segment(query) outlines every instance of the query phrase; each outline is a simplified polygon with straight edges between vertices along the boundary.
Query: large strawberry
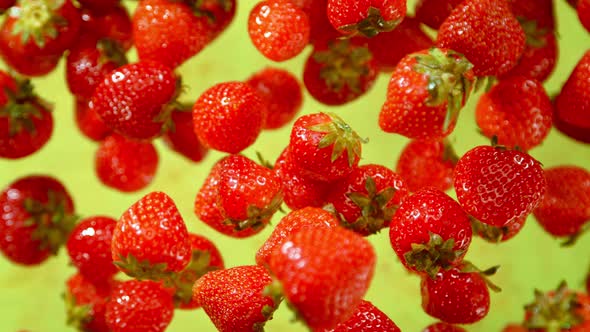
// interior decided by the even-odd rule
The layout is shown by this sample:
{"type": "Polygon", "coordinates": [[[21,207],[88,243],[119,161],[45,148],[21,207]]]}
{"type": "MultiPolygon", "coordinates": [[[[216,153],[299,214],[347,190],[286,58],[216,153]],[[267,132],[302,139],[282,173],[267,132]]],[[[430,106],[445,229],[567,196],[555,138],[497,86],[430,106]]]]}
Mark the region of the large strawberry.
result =
{"type": "Polygon", "coordinates": [[[408,55],[398,63],[391,77],[388,88],[386,100],[382,107],[379,117],[379,125],[384,131],[403,135],[410,138],[440,138],[449,135],[454,128],[458,114],[470,95],[475,78],[471,69],[472,65],[465,57],[451,50],[433,48],[408,55]]]}
{"type": "Polygon", "coordinates": [[[163,141],[174,151],[192,161],[196,162],[200,162],[207,156],[209,149],[202,145],[194,131],[194,128],[192,120],[192,105],[185,105],[183,104],[178,107],[172,112],[171,117],[172,124],[166,133],[162,137],[163,141]]]}
{"type": "Polygon", "coordinates": [[[113,287],[118,283],[109,279],[104,286],[98,287],[96,286],[81,274],[75,274],[66,281],[66,290],[64,295],[64,299],[66,307],[66,324],[80,331],[93,332],[111,332],[105,320],[106,305],[110,300],[110,293],[113,287]]]}
{"type": "Polygon", "coordinates": [[[328,0],[327,11],[327,15],[333,27],[342,33],[347,34],[360,34],[367,37],[372,37],[383,31],[391,31],[404,19],[406,12],[406,0],[328,0]]]}
{"type": "Polygon", "coordinates": [[[587,97],[590,90],[590,51],[587,51],[577,64],[567,81],[563,86],[560,93],[555,100],[556,116],[558,118],[566,124],[581,128],[587,131],[590,130],[590,98],[587,97]]]}
{"type": "Polygon", "coordinates": [[[316,332],[352,332],[356,331],[371,332],[402,332],[393,321],[389,317],[370,302],[363,299],[350,318],[344,322],[337,325],[335,328],[327,330],[319,330],[316,332]]]}

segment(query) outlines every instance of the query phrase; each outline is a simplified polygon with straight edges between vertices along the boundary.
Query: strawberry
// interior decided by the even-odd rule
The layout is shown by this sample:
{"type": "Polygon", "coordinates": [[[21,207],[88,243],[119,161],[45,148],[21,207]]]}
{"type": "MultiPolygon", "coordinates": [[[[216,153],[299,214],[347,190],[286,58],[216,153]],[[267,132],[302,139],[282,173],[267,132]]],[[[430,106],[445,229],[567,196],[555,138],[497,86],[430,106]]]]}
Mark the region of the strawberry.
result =
{"type": "Polygon", "coordinates": [[[0,0],[0,10],[3,11],[8,10],[8,9],[16,4],[16,0],[0,0]]]}
{"type": "Polygon", "coordinates": [[[64,297],[66,308],[67,324],[79,331],[96,332],[111,332],[105,320],[106,305],[109,301],[111,287],[116,286],[117,283],[111,280],[106,285],[101,288],[97,287],[81,274],[75,274],[66,281],[66,291],[64,297]]]}
{"type": "Polygon", "coordinates": [[[158,283],[151,281],[144,281],[130,280],[121,283],[113,289],[110,302],[106,304],[106,321],[110,329],[114,332],[164,332],[172,319],[174,307],[172,299],[169,293],[158,283]]]}
{"type": "Polygon", "coordinates": [[[479,236],[483,239],[489,242],[493,243],[497,243],[504,242],[511,239],[515,236],[521,231],[525,224],[528,216],[525,215],[521,217],[513,219],[507,224],[503,226],[499,227],[489,225],[472,218],[471,221],[473,233],[479,236]]]}
{"type": "Polygon", "coordinates": [[[471,242],[472,232],[468,217],[459,204],[443,192],[433,188],[425,188],[405,199],[394,215],[390,225],[389,235],[392,247],[404,266],[411,271],[427,274],[434,277],[441,268],[447,269],[460,264],[471,242]]]}
{"type": "Polygon", "coordinates": [[[177,78],[170,68],[156,62],[141,61],[136,63],[125,65],[109,73],[96,88],[92,97],[94,108],[107,125],[120,134],[132,139],[150,139],[156,137],[165,130],[172,108],[167,105],[175,100],[180,86],[177,78]]]}
{"type": "Polygon", "coordinates": [[[289,147],[293,165],[302,170],[302,175],[316,180],[329,182],[348,176],[358,164],[361,154],[361,145],[363,141],[351,127],[339,117],[334,114],[316,113],[299,117],[294,124],[291,133],[289,147]]]}
{"type": "Polygon", "coordinates": [[[334,228],[339,226],[339,221],[333,214],[323,209],[315,207],[306,207],[301,209],[292,211],[284,217],[281,220],[275,227],[272,233],[260,248],[256,254],[256,263],[261,266],[267,266],[273,251],[282,246],[288,237],[297,232],[303,229],[334,228]]]}
{"type": "Polygon", "coordinates": [[[158,167],[159,159],[158,154],[154,146],[151,142],[134,141],[116,134],[114,134],[105,138],[101,143],[96,152],[95,159],[95,167],[96,173],[100,181],[105,185],[111,188],[124,192],[132,192],[140,190],[144,188],[150,184],[155,174],[158,167]]]}
{"type": "Polygon", "coordinates": [[[482,222],[497,227],[505,226],[512,220],[523,217],[531,213],[541,200],[545,191],[546,183],[540,163],[524,152],[497,147],[487,146],[479,146],[472,149],[460,158],[455,168],[454,177],[454,186],[458,200],[465,211],[482,222]]]}
{"type": "MultiPolygon", "coordinates": [[[[123,50],[128,51],[133,45],[132,22],[126,7],[120,5],[104,7],[100,10],[91,10],[83,8],[82,13],[82,22],[80,35],[84,37],[79,38],[78,43],[81,39],[88,38],[88,35],[92,35],[100,39],[106,39],[119,45],[123,50]]],[[[105,1],[95,0],[93,1],[100,1],[101,4],[105,4],[105,1]]]]}
{"type": "Polygon", "coordinates": [[[258,50],[265,57],[274,61],[284,61],[292,58],[301,53],[309,41],[310,26],[307,14],[300,8],[291,2],[282,0],[265,0],[258,3],[250,12],[248,23],[248,33],[253,44],[258,50]]]}
{"type": "Polygon", "coordinates": [[[194,104],[193,113],[194,130],[203,145],[210,148],[229,153],[238,153],[253,144],[256,140],[263,126],[267,111],[261,96],[251,87],[247,83],[237,82],[226,82],[217,84],[205,91],[194,104]]]}
{"type": "Polygon", "coordinates": [[[88,100],[81,98],[76,98],[75,105],[75,118],[76,124],[81,133],[88,138],[94,141],[100,142],[108,136],[112,134],[112,130],[108,127],[96,112],[93,106],[92,100],[88,100]]]}
{"type": "Polygon", "coordinates": [[[439,322],[430,325],[425,328],[422,332],[467,332],[463,328],[449,324],[443,322],[439,322]]]}
{"type": "Polygon", "coordinates": [[[583,231],[584,225],[590,223],[590,172],[582,168],[575,166],[568,166],[564,165],[545,169],[544,174],[547,184],[547,188],[543,198],[533,212],[536,219],[546,232],[554,236],[560,237],[565,236],[574,236],[583,231]]]}
{"type": "Polygon", "coordinates": [[[361,301],[368,288],[374,272],[376,259],[374,250],[370,243],[359,235],[351,231],[337,227],[330,228],[306,228],[292,234],[285,238],[284,243],[270,254],[269,269],[276,279],[275,287],[280,289],[288,302],[310,329],[330,329],[350,318],[361,301]]]}
{"type": "Polygon", "coordinates": [[[0,218],[0,247],[0,251],[12,262],[23,265],[37,265],[45,261],[51,254],[55,255],[66,241],[69,234],[75,225],[74,204],[68,192],[58,180],[50,177],[37,175],[20,178],[6,187],[0,194],[0,218]]]}
{"type": "Polygon", "coordinates": [[[537,26],[541,28],[546,28],[550,30],[555,30],[555,25],[554,0],[509,0],[507,1],[514,16],[519,19],[530,20],[536,22],[537,26]]]}
{"type": "Polygon", "coordinates": [[[71,261],[83,278],[97,285],[101,285],[110,280],[119,271],[113,263],[111,252],[111,246],[113,231],[117,221],[109,217],[99,216],[94,217],[89,217],[79,222],[72,231],[66,243],[67,250],[71,261]]]}
{"type": "Polygon", "coordinates": [[[547,136],[552,126],[552,120],[553,106],[541,82],[521,76],[515,76],[501,81],[480,97],[476,110],[476,121],[483,134],[489,138],[496,137],[499,144],[512,148],[518,147],[526,151],[541,144],[547,136]]]}
{"type": "Polygon", "coordinates": [[[451,13],[453,9],[463,2],[463,0],[417,0],[415,10],[415,15],[419,22],[424,24],[437,31],[441,25],[451,13]]]}
{"type": "Polygon", "coordinates": [[[410,192],[416,192],[427,187],[433,187],[441,191],[445,191],[452,187],[453,171],[458,158],[453,148],[448,141],[434,140],[412,140],[405,146],[400,155],[396,167],[396,172],[404,179],[410,192]]]}
{"type": "Polygon", "coordinates": [[[562,119],[560,113],[554,106],[553,123],[555,128],[559,130],[562,134],[566,135],[570,138],[580,142],[586,144],[590,143],[590,131],[585,127],[577,126],[566,122],[562,119]]]}
{"type": "Polygon", "coordinates": [[[328,202],[332,204],[337,212],[342,218],[345,226],[364,236],[377,233],[383,228],[388,227],[395,211],[408,194],[408,190],[403,179],[391,170],[375,163],[356,167],[348,177],[337,182],[332,186],[327,198],[328,202]]]}
{"type": "Polygon", "coordinates": [[[209,38],[209,44],[222,33],[229,25],[233,21],[236,11],[236,0],[202,0],[195,3],[199,6],[196,8],[198,13],[207,18],[206,23],[207,21],[208,27],[207,31],[209,38]]]}
{"type": "Polygon", "coordinates": [[[277,68],[268,67],[251,76],[246,82],[258,92],[266,105],[267,111],[263,129],[277,129],[282,127],[291,121],[300,110],[303,98],[300,84],[296,77],[288,71],[277,68]]]}
{"type": "Polygon", "coordinates": [[[561,90],[555,101],[556,117],[566,124],[587,130],[590,129],[590,100],[587,96],[590,89],[590,58],[590,51],[587,51],[576,66],[561,90]]]}
{"type": "Polygon", "coordinates": [[[163,192],[153,192],[146,195],[130,207],[121,217],[116,225],[112,239],[112,258],[116,266],[127,274],[135,278],[158,279],[165,279],[172,273],[181,271],[188,265],[191,258],[190,242],[186,226],[173,200],[163,192]]]}
{"type": "Polygon", "coordinates": [[[327,105],[342,105],[358,98],[369,90],[375,82],[378,72],[376,63],[364,40],[360,39],[332,39],[324,43],[317,45],[307,60],[304,69],[303,79],[305,87],[315,100],[327,105]]]}
{"type": "Polygon", "coordinates": [[[341,35],[331,24],[326,14],[327,4],[328,0],[315,0],[311,1],[307,0],[303,0],[299,1],[292,1],[304,10],[308,16],[310,25],[310,33],[309,40],[311,45],[319,45],[324,44],[331,39],[337,38],[341,35]]]}
{"type": "Polygon", "coordinates": [[[162,137],[164,143],[174,151],[194,162],[200,162],[205,158],[209,150],[201,144],[193,129],[191,105],[182,105],[172,112],[171,117],[172,125],[166,133],[162,137]]]}
{"type": "Polygon", "coordinates": [[[350,318],[344,322],[337,325],[335,328],[327,330],[320,330],[327,332],[351,332],[355,331],[372,332],[402,332],[391,319],[384,313],[368,301],[362,300],[350,318]]]}
{"type": "Polygon", "coordinates": [[[229,269],[214,271],[208,273],[196,281],[193,288],[193,294],[196,302],[201,304],[205,312],[218,330],[222,332],[245,331],[262,331],[267,320],[271,319],[273,314],[280,301],[262,292],[273,280],[264,268],[257,266],[237,266],[229,269]]]}
{"type": "Polygon", "coordinates": [[[387,91],[387,97],[379,115],[379,126],[386,132],[400,134],[410,138],[424,139],[441,138],[447,136],[453,131],[459,111],[463,107],[470,95],[475,78],[471,69],[472,65],[465,57],[451,50],[434,48],[405,56],[397,65],[392,74],[387,91]]]}
{"type": "Polygon", "coordinates": [[[42,99],[34,94],[33,87],[29,80],[18,80],[4,72],[0,70],[0,158],[16,159],[26,157],[40,150],[49,140],[52,135],[53,127],[52,106],[42,99]]]}
{"type": "Polygon", "coordinates": [[[373,37],[383,31],[391,31],[404,19],[406,12],[406,0],[328,0],[327,7],[327,16],[333,27],[343,34],[359,34],[368,37],[373,37]]]}
{"type": "Polygon", "coordinates": [[[504,0],[467,0],[456,6],[440,27],[436,43],[438,47],[451,49],[464,55],[474,66],[473,71],[477,77],[503,75],[515,66],[524,52],[525,42],[525,34],[522,28],[510,10],[508,3],[504,0]]]}
{"type": "Polygon", "coordinates": [[[392,72],[399,61],[405,56],[411,53],[417,52],[432,47],[433,43],[431,37],[421,30],[419,21],[412,17],[406,17],[395,29],[389,32],[383,32],[372,38],[368,42],[369,50],[373,55],[379,70],[386,72],[392,72]],[[391,45],[396,45],[396,47],[391,47],[391,45]]]}
{"type": "Polygon", "coordinates": [[[509,324],[501,331],[504,332],[527,332],[530,331],[521,325],[513,324],[509,324]]]}
{"type": "Polygon", "coordinates": [[[590,1],[588,0],[579,0],[577,4],[577,12],[580,22],[585,29],[590,32],[590,1]]]}

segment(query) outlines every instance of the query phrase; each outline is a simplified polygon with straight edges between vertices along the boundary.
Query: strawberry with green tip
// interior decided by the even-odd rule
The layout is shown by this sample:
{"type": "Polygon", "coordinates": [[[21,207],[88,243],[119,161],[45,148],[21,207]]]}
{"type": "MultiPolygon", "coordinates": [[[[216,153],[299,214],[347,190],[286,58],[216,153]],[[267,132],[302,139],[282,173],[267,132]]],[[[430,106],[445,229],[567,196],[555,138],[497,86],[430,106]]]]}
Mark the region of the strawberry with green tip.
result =
{"type": "Polygon", "coordinates": [[[329,20],[333,27],[343,34],[359,34],[366,37],[374,37],[379,33],[393,30],[404,19],[406,12],[406,0],[328,0],[327,7],[327,15],[329,20]]]}
{"type": "Polygon", "coordinates": [[[97,287],[81,274],[75,274],[66,281],[66,291],[64,297],[66,308],[66,324],[74,328],[79,331],[94,332],[111,332],[107,324],[105,316],[106,310],[106,305],[110,300],[110,294],[112,287],[116,286],[118,282],[109,279],[103,287],[97,287]]]}
{"type": "Polygon", "coordinates": [[[339,324],[334,329],[318,330],[315,332],[352,332],[356,331],[371,332],[402,332],[393,321],[389,317],[370,302],[363,299],[350,318],[344,322],[339,324]]]}
{"type": "Polygon", "coordinates": [[[471,217],[471,221],[473,233],[479,236],[486,241],[492,243],[497,243],[504,242],[511,239],[517,235],[523,228],[527,220],[527,216],[523,216],[512,220],[507,224],[503,226],[499,227],[494,226],[483,223],[471,217]]]}

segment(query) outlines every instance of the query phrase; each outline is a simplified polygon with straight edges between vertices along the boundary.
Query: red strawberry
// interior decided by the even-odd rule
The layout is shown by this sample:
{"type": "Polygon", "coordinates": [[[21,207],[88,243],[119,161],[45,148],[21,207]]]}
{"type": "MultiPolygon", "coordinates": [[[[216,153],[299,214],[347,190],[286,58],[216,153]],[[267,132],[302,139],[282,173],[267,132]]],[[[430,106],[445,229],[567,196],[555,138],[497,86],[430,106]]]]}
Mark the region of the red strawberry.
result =
{"type": "Polygon", "coordinates": [[[367,37],[372,37],[383,31],[391,31],[404,19],[406,12],[406,0],[328,0],[327,12],[328,18],[334,28],[344,34],[360,34],[367,37]]]}
{"type": "Polygon", "coordinates": [[[585,29],[590,32],[590,1],[588,0],[579,0],[577,4],[577,11],[580,22],[585,29]]]}
{"type": "Polygon", "coordinates": [[[17,0],[0,0],[0,10],[6,10],[15,5],[16,1],[17,0]]]}
{"type": "MultiPolygon", "coordinates": [[[[82,23],[80,35],[80,39],[87,38],[88,34],[93,35],[100,39],[107,39],[112,42],[116,42],[123,50],[128,51],[133,45],[132,22],[126,7],[119,5],[106,7],[100,10],[93,10],[83,9],[82,14],[82,23]]],[[[103,3],[105,1],[95,0],[103,3]]]]}
{"type": "Polygon", "coordinates": [[[143,281],[132,280],[121,283],[112,290],[111,301],[106,304],[106,321],[110,329],[114,332],[162,332],[166,329],[173,317],[174,308],[172,299],[169,293],[158,283],[151,281],[143,281]]]}
{"type": "Polygon", "coordinates": [[[166,145],[176,152],[189,159],[195,162],[202,161],[207,155],[209,150],[201,144],[193,129],[194,129],[192,118],[191,105],[183,105],[171,113],[171,120],[173,124],[169,130],[161,137],[166,144],[166,145]]]}
{"type": "Polygon", "coordinates": [[[372,38],[368,42],[368,46],[377,64],[380,71],[391,72],[402,58],[409,54],[432,47],[433,43],[431,37],[421,30],[419,21],[412,17],[406,17],[395,29],[389,32],[383,32],[372,38]]]}
{"type": "Polygon", "coordinates": [[[201,142],[207,147],[217,150],[230,153],[238,153],[253,144],[256,140],[263,126],[267,111],[261,96],[251,87],[247,83],[237,82],[227,82],[217,84],[205,91],[194,104],[193,113],[194,130],[201,142]]]}
{"type": "Polygon", "coordinates": [[[515,17],[520,19],[531,20],[537,23],[538,26],[542,28],[547,28],[554,31],[555,27],[554,0],[507,0],[508,3],[515,17]]]}
{"type": "Polygon", "coordinates": [[[585,129],[586,131],[590,129],[590,98],[587,98],[590,87],[590,51],[587,51],[582,58],[577,64],[573,71],[564,85],[560,93],[555,100],[556,116],[558,118],[566,124],[585,129]]]}
{"type": "Polygon", "coordinates": [[[464,55],[474,66],[473,70],[476,76],[498,76],[504,74],[514,67],[524,52],[525,42],[525,35],[523,29],[510,10],[506,0],[466,0],[453,9],[450,15],[440,27],[437,39],[437,46],[454,50],[464,55]]]}
{"type": "Polygon", "coordinates": [[[303,9],[308,15],[310,26],[310,44],[315,45],[325,44],[328,40],[337,38],[341,35],[331,24],[326,14],[327,4],[328,0],[315,0],[311,1],[307,0],[303,0],[299,1],[292,1],[303,9]]]}
{"type": "Polygon", "coordinates": [[[452,187],[453,171],[458,158],[450,143],[446,141],[436,140],[412,140],[403,149],[397,162],[396,171],[405,181],[410,192],[416,192],[427,187],[433,187],[441,191],[445,191],[452,187]]]}
{"type": "Polygon", "coordinates": [[[500,227],[493,226],[486,224],[474,219],[471,220],[472,225],[473,233],[479,236],[483,239],[489,242],[494,243],[504,242],[514,237],[521,231],[525,224],[528,216],[526,215],[512,220],[507,224],[500,227]]]}
{"type": "Polygon", "coordinates": [[[257,266],[239,266],[228,269],[210,272],[199,279],[195,284],[193,289],[195,301],[201,305],[217,329],[222,332],[247,331],[262,331],[265,323],[270,319],[279,302],[262,292],[273,280],[264,268],[257,266]]]}
{"type": "Polygon", "coordinates": [[[542,227],[550,234],[554,236],[574,236],[582,231],[584,225],[590,223],[590,172],[582,168],[575,166],[559,166],[546,169],[544,171],[545,178],[547,182],[547,188],[544,196],[534,211],[534,216],[542,227]]]}
{"type": "Polygon", "coordinates": [[[442,322],[437,322],[439,323],[432,324],[425,328],[422,332],[466,332],[466,330],[460,327],[449,324],[442,322]]]}
{"type": "Polygon", "coordinates": [[[169,114],[172,108],[166,105],[174,101],[180,88],[178,79],[170,68],[156,62],[143,61],[120,67],[108,74],[96,88],[92,98],[94,108],[107,125],[119,133],[129,138],[140,139],[151,139],[162,133],[166,124],[169,120],[169,114]]]}
{"type": "Polygon", "coordinates": [[[400,134],[410,138],[428,139],[445,137],[453,131],[459,111],[463,107],[471,92],[474,79],[471,63],[459,54],[451,50],[433,48],[408,55],[399,62],[391,77],[387,92],[387,98],[381,110],[379,117],[379,126],[386,132],[400,134]]]}
{"type": "Polygon", "coordinates": [[[391,319],[384,313],[368,301],[362,300],[350,318],[344,322],[337,325],[335,328],[327,330],[319,330],[325,332],[352,332],[356,331],[371,332],[402,332],[391,319]]]}
{"type": "Polygon", "coordinates": [[[415,8],[416,18],[422,23],[436,30],[437,30],[451,13],[453,9],[463,2],[463,0],[418,0],[415,8]]]}
{"type": "Polygon", "coordinates": [[[299,117],[293,126],[290,137],[289,149],[293,164],[302,171],[302,175],[316,180],[329,182],[348,176],[358,164],[361,154],[361,146],[362,140],[350,126],[335,114],[317,113],[299,117]]]}
{"type": "Polygon", "coordinates": [[[358,39],[332,39],[327,42],[316,46],[306,62],[303,77],[304,85],[313,98],[326,105],[342,105],[358,98],[369,90],[373,85],[377,77],[378,72],[376,63],[364,40],[358,39]]]}
{"type": "Polygon", "coordinates": [[[90,8],[95,11],[104,11],[117,6],[120,4],[120,0],[78,0],[79,3],[84,7],[90,8]]]}
{"type": "Polygon", "coordinates": [[[190,242],[186,226],[175,204],[169,196],[161,192],[152,192],[142,198],[128,209],[121,217],[114,230],[112,240],[112,257],[115,264],[126,273],[136,278],[165,279],[172,272],[182,271],[188,264],[191,258],[190,242]]]}
{"type": "Polygon", "coordinates": [[[0,235],[0,250],[8,259],[17,264],[28,265],[37,265],[43,262],[52,254],[57,254],[58,250],[67,240],[68,235],[74,227],[76,219],[73,202],[69,194],[61,183],[56,179],[46,176],[28,176],[19,179],[12,183],[0,193],[0,235]]]}
{"type": "Polygon", "coordinates": [[[302,95],[301,86],[296,77],[288,71],[281,69],[268,67],[252,75],[246,82],[257,91],[265,103],[268,112],[264,121],[263,129],[277,129],[282,127],[291,121],[300,110],[302,103],[302,95]]]}
{"type": "Polygon", "coordinates": [[[75,274],[66,281],[66,290],[64,298],[66,306],[67,325],[71,326],[79,331],[96,332],[111,332],[105,320],[106,305],[109,301],[111,287],[117,284],[110,279],[106,287],[98,288],[81,274],[75,274]]]}
{"type": "Polygon", "coordinates": [[[333,228],[339,226],[339,221],[333,214],[323,209],[315,207],[307,207],[299,210],[295,210],[286,215],[275,227],[272,233],[259,250],[256,255],[256,264],[263,266],[268,265],[273,251],[281,247],[291,235],[303,229],[333,228]]]}
{"type": "Polygon", "coordinates": [[[553,106],[541,82],[521,76],[504,79],[490,89],[491,90],[481,96],[476,108],[476,121],[483,134],[489,138],[496,137],[499,144],[512,148],[518,147],[527,151],[541,144],[547,136],[552,126],[552,120],[553,106]]]}
{"type": "Polygon", "coordinates": [[[105,185],[111,188],[124,192],[132,192],[140,190],[150,184],[155,174],[158,167],[159,159],[158,154],[154,146],[151,142],[134,141],[116,134],[114,134],[105,138],[101,143],[96,152],[95,159],[95,167],[96,173],[100,181],[105,185]]]}
{"type": "Polygon", "coordinates": [[[426,188],[405,199],[395,214],[390,224],[390,230],[389,234],[392,247],[404,266],[412,271],[429,274],[433,278],[441,268],[446,269],[460,264],[471,242],[472,232],[468,217],[459,204],[443,192],[432,188],[426,188]]]}
{"type": "Polygon", "coordinates": [[[303,319],[310,329],[327,329],[332,328],[350,318],[361,301],[368,288],[374,272],[376,259],[374,250],[370,243],[359,235],[351,231],[337,227],[331,228],[306,228],[292,234],[285,239],[282,245],[274,250],[270,256],[269,269],[279,282],[282,293],[301,319],[303,319]]]}
{"type": "Polygon", "coordinates": [[[402,177],[385,167],[377,164],[370,164],[356,167],[349,176],[337,182],[332,187],[326,200],[333,205],[336,211],[343,219],[345,226],[364,236],[377,233],[383,228],[388,227],[395,211],[408,194],[408,190],[402,177]]]}
{"type": "Polygon", "coordinates": [[[559,130],[562,134],[566,135],[570,138],[582,143],[586,143],[586,144],[590,143],[590,130],[587,128],[570,124],[561,119],[560,115],[558,110],[554,106],[553,123],[555,128],[559,130]]]}
{"type": "Polygon", "coordinates": [[[101,141],[112,134],[112,130],[107,126],[94,109],[92,101],[80,98],[76,98],[75,105],[75,120],[78,128],[84,136],[94,141],[101,141]]]}
{"type": "Polygon", "coordinates": [[[454,177],[454,186],[458,200],[465,211],[484,223],[498,227],[504,226],[514,219],[523,217],[531,213],[540,202],[545,192],[546,183],[540,163],[524,152],[497,147],[487,146],[477,146],[461,157],[455,168],[454,177]]]}
{"type": "Polygon", "coordinates": [[[102,285],[109,282],[118,271],[113,262],[111,251],[112,234],[117,221],[109,217],[97,216],[87,218],[78,223],[72,232],[66,244],[68,253],[71,261],[85,279],[95,284],[102,285]]]}
{"type": "Polygon", "coordinates": [[[520,325],[514,324],[509,324],[501,331],[504,332],[529,332],[529,330],[524,327],[520,325]]]}

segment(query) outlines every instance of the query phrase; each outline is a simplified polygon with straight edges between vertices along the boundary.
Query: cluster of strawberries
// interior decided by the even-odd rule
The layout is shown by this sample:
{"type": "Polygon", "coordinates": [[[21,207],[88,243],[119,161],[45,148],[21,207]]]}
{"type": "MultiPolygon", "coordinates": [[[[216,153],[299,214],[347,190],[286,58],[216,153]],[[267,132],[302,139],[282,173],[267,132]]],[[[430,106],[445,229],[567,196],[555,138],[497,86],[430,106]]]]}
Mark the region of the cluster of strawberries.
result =
{"type": "MultiPolygon", "coordinates": [[[[232,0],[141,0],[132,18],[118,0],[19,0],[0,4],[9,13],[0,31],[0,55],[16,74],[0,73],[0,158],[21,159],[41,149],[52,135],[53,122],[49,104],[34,94],[29,80],[21,78],[50,74],[66,51],[66,84],[76,99],[76,120],[83,134],[99,143],[95,162],[97,175],[105,185],[127,193],[144,189],[157,171],[158,155],[152,140],[161,137],[173,150],[198,163],[210,148],[230,154],[216,162],[194,200],[194,214],[211,228],[230,237],[243,238],[261,233],[284,203],[291,211],[279,221],[255,257],[257,264],[227,268],[215,245],[201,235],[190,234],[173,200],[163,192],[151,192],[136,202],[117,220],[103,216],[88,217],[78,222],[71,196],[59,181],[48,176],[28,176],[12,182],[0,195],[0,250],[10,261],[25,265],[40,264],[64,245],[78,273],[67,281],[66,303],[69,323],[83,331],[165,331],[176,309],[202,308],[220,331],[261,331],[283,300],[312,331],[401,331],[391,319],[364,298],[371,283],[378,257],[366,237],[388,228],[392,248],[406,269],[420,277],[423,310],[440,321],[424,331],[464,331],[454,324],[472,324],[486,317],[490,307],[490,290],[500,290],[488,278],[498,267],[482,270],[464,259],[474,234],[494,243],[515,237],[531,213],[547,232],[572,244],[590,225],[590,171],[570,164],[546,169],[526,152],[542,143],[552,126],[581,142],[590,142],[590,51],[584,55],[553,102],[541,84],[551,74],[557,58],[552,0],[422,0],[417,3],[415,18],[406,17],[406,0],[266,0],[252,8],[247,27],[253,44],[268,60],[284,61],[299,55],[308,44],[314,47],[304,67],[303,84],[312,97],[325,105],[344,105],[369,91],[380,71],[391,72],[391,79],[377,123],[382,130],[412,139],[403,150],[395,171],[378,164],[359,165],[364,140],[336,113],[316,113],[299,116],[293,123],[289,143],[273,165],[262,160],[259,164],[239,153],[254,144],[262,130],[280,128],[295,120],[303,102],[299,79],[283,69],[265,68],[244,81],[223,82],[206,89],[192,106],[179,103],[183,83],[175,69],[210,44],[232,22],[237,4],[232,0]],[[473,91],[487,85],[477,105],[476,116],[481,133],[493,140],[492,146],[477,146],[458,157],[446,138],[454,129],[460,112],[473,91]],[[140,60],[128,64],[125,53],[134,45],[140,60]],[[422,30],[421,23],[439,31],[434,41],[422,30]],[[131,279],[122,281],[114,277],[120,270],[131,279]],[[444,192],[454,187],[457,201],[444,192]]],[[[555,293],[536,294],[520,329],[584,331],[590,328],[590,299],[561,286],[555,293]]],[[[590,27],[590,1],[581,0],[576,4],[583,24],[590,27]]]]}

